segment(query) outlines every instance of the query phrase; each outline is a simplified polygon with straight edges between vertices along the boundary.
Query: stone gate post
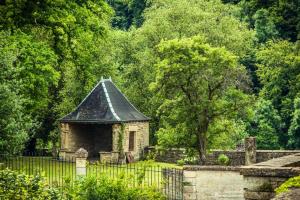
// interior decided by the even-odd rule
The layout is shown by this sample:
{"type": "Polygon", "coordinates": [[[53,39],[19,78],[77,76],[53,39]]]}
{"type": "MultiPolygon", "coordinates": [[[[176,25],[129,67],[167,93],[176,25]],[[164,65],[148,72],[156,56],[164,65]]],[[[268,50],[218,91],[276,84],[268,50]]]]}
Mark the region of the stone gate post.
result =
{"type": "Polygon", "coordinates": [[[79,176],[86,176],[87,171],[86,168],[88,154],[87,150],[83,149],[85,148],[81,148],[79,149],[75,152],[76,164],[76,175],[79,176]]]}
{"type": "Polygon", "coordinates": [[[196,172],[192,170],[186,169],[184,167],[183,176],[183,200],[195,200],[197,199],[196,190],[196,172]]]}
{"type": "Polygon", "coordinates": [[[245,139],[245,165],[250,165],[256,163],[256,138],[254,137],[248,137],[246,138],[245,139]]]}

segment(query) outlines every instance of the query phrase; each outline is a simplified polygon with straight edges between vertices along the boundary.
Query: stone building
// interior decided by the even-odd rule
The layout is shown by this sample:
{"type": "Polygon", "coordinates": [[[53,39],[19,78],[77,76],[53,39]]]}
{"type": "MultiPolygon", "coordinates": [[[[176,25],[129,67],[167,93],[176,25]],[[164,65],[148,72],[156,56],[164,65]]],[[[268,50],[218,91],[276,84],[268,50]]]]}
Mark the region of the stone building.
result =
{"type": "Polygon", "coordinates": [[[149,146],[149,118],[144,115],[135,108],[121,92],[110,79],[102,79],[78,106],[75,110],[64,117],[60,119],[61,139],[61,144],[60,157],[65,158],[73,157],[75,152],[80,148],[86,149],[89,153],[89,158],[100,158],[100,160],[111,161],[115,162],[127,155],[135,160],[139,159],[145,147],[149,146]]]}

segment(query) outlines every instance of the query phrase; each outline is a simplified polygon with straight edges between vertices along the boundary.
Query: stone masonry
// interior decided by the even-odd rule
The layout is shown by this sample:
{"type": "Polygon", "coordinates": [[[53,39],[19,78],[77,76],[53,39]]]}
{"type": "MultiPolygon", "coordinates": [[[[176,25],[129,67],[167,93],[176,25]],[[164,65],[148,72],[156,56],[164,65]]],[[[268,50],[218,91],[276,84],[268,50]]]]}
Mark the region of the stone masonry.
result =
{"type": "Polygon", "coordinates": [[[278,158],[248,166],[241,167],[240,173],[244,178],[244,196],[245,200],[268,200],[272,199],[275,195],[274,190],[290,177],[296,176],[300,175],[300,153],[296,154],[278,158]]]}
{"type": "MultiPolygon", "coordinates": [[[[149,123],[147,122],[133,122],[131,123],[125,123],[123,139],[122,144],[123,142],[123,151],[125,152],[129,152],[129,134],[131,131],[135,132],[134,140],[134,151],[130,151],[133,156],[135,160],[138,160],[142,154],[145,147],[149,146],[149,123]]],[[[114,152],[118,152],[119,150],[118,144],[119,140],[119,135],[121,132],[121,128],[122,130],[121,124],[114,124],[112,129],[113,135],[113,144],[112,151],[114,152]]]]}
{"type": "MultiPolygon", "coordinates": [[[[111,137],[108,137],[105,133],[105,137],[101,138],[101,133],[97,136],[97,140],[94,139],[92,135],[87,132],[81,132],[77,131],[75,127],[67,123],[61,123],[61,148],[60,157],[65,159],[74,158],[74,154],[77,149],[84,147],[89,153],[94,149],[93,145],[96,145],[98,139],[100,143],[103,139],[105,144],[111,143],[110,150],[99,151],[101,160],[101,154],[103,159],[108,162],[118,160],[118,156],[115,155],[119,153],[119,137],[121,133],[122,128],[122,124],[113,124],[111,130],[111,137]],[[91,144],[91,141],[96,141],[95,144],[91,144]]],[[[134,149],[131,153],[136,161],[139,159],[145,147],[149,146],[149,122],[130,122],[128,123],[124,123],[124,133],[122,141],[123,147],[123,152],[129,152],[129,134],[132,130],[134,133],[134,149]]]]}

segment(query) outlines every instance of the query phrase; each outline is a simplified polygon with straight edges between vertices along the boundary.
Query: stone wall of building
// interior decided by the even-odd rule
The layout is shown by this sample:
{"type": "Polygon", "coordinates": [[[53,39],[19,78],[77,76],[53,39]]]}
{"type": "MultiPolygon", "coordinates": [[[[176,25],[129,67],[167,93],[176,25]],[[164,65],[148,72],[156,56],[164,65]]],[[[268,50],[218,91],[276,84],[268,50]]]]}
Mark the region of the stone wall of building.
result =
{"type": "Polygon", "coordinates": [[[120,134],[124,134],[122,135],[123,150],[126,154],[126,152],[130,152],[133,156],[135,160],[139,159],[143,153],[144,149],[144,148],[149,146],[149,123],[147,122],[134,122],[130,123],[125,123],[123,129],[123,133],[122,132],[122,125],[120,124],[114,124],[112,129],[113,135],[113,151],[119,151],[119,138],[120,134]],[[129,136],[130,132],[134,132],[135,136],[134,137],[134,149],[133,151],[129,151],[129,136]]]}
{"type": "Polygon", "coordinates": [[[74,152],[80,148],[84,148],[89,152],[89,156],[95,157],[99,156],[99,152],[103,152],[103,158],[107,159],[108,155],[107,152],[113,152],[113,155],[120,150],[119,146],[119,137],[122,131],[122,125],[123,127],[122,144],[124,152],[129,152],[129,136],[130,132],[134,132],[134,150],[130,151],[134,158],[135,159],[139,159],[142,154],[145,147],[149,146],[149,122],[132,122],[123,124],[125,125],[117,124],[111,125],[111,129],[108,127],[109,125],[85,125],[75,124],[61,123],[61,151],[60,156],[65,158],[68,157],[74,157],[74,152]],[[96,134],[99,132],[100,134],[96,134]]]}
{"type": "Polygon", "coordinates": [[[183,174],[184,174],[184,185],[183,192],[184,200],[217,200],[221,199],[226,200],[243,200],[243,186],[244,188],[243,176],[239,172],[239,168],[235,167],[211,166],[185,166],[183,174]]]}

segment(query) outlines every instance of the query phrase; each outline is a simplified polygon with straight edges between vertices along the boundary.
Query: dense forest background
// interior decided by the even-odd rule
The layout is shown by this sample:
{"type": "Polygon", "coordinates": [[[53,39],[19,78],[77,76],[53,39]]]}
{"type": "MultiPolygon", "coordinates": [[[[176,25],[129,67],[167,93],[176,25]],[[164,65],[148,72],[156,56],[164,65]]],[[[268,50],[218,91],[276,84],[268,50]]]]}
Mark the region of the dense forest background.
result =
{"type": "Polygon", "coordinates": [[[54,149],[59,147],[59,134],[58,119],[73,110],[102,77],[111,77],[136,107],[151,118],[151,143],[163,148],[174,147],[185,147],[199,150],[200,154],[209,149],[233,149],[247,135],[256,136],[259,149],[293,149],[300,148],[300,53],[300,6],[298,0],[196,0],[21,0],[0,0],[0,152],[19,153],[26,149],[54,149]]]}

